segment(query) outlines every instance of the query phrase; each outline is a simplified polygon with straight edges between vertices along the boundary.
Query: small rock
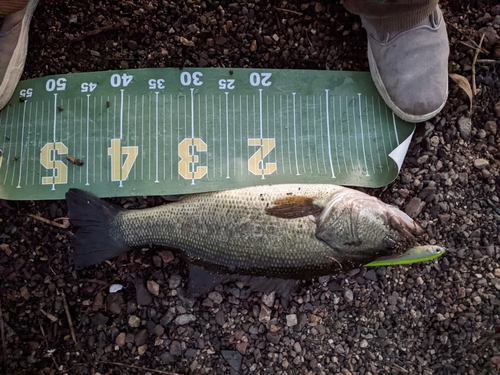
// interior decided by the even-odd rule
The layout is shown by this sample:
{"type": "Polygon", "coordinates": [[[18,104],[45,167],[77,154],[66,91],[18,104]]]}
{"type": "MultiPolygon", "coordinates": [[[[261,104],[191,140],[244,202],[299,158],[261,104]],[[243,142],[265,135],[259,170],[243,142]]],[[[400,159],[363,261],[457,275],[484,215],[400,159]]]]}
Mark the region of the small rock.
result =
{"type": "Polygon", "coordinates": [[[493,135],[496,135],[497,131],[497,125],[496,121],[487,121],[484,128],[485,130],[486,131],[493,135]]]}
{"type": "Polygon", "coordinates": [[[144,344],[147,340],[148,336],[148,332],[146,329],[142,329],[136,334],[134,338],[134,342],[136,346],[140,346],[144,344]]]}
{"type": "Polygon", "coordinates": [[[123,285],[119,284],[112,284],[109,289],[109,293],[115,293],[123,289],[123,285]]]}
{"type": "Polygon", "coordinates": [[[286,315],[286,318],[287,326],[290,327],[296,326],[298,323],[297,319],[297,315],[295,314],[288,314],[290,315],[286,315]]]}
{"type": "Polygon", "coordinates": [[[387,330],[383,328],[381,328],[377,330],[377,333],[380,338],[386,338],[388,334],[387,330]]]}
{"type": "Polygon", "coordinates": [[[170,354],[174,356],[180,356],[182,353],[181,345],[179,341],[177,341],[173,340],[170,346],[170,354]]]}
{"type": "Polygon", "coordinates": [[[168,352],[164,352],[166,353],[162,353],[159,358],[162,362],[163,363],[168,364],[166,363],[171,363],[176,362],[176,360],[174,356],[170,353],[168,352]]]}
{"type": "Polygon", "coordinates": [[[143,355],[147,350],[147,345],[146,344],[139,346],[137,349],[139,355],[143,355]]]}
{"type": "Polygon", "coordinates": [[[133,40],[129,40],[127,43],[127,46],[130,50],[135,51],[137,50],[138,46],[137,42],[133,40]]]}
{"type": "Polygon", "coordinates": [[[262,298],[262,302],[267,306],[271,308],[272,308],[274,304],[275,298],[276,293],[274,291],[269,294],[263,294],[262,298]]]}
{"type": "Polygon", "coordinates": [[[413,218],[415,218],[420,214],[422,210],[425,205],[425,201],[423,203],[419,197],[413,197],[409,202],[405,208],[405,213],[409,216],[413,218]]]}
{"type": "Polygon", "coordinates": [[[194,315],[190,314],[184,314],[176,317],[174,323],[177,325],[185,325],[193,322],[196,321],[196,317],[194,315]]]}
{"type": "Polygon", "coordinates": [[[125,344],[126,333],[125,332],[121,332],[116,338],[115,340],[115,344],[120,347],[123,347],[125,344]]]}
{"type": "Polygon", "coordinates": [[[209,293],[208,298],[213,301],[214,304],[221,304],[223,300],[222,294],[216,291],[212,291],[214,292],[209,293]]]}
{"type": "Polygon", "coordinates": [[[109,318],[103,314],[101,313],[97,313],[92,319],[92,323],[96,326],[103,325],[107,325],[109,318]]]}
{"type": "Polygon", "coordinates": [[[483,169],[489,167],[489,161],[485,159],[479,158],[477,159],[475,159],[473,163],[475,168],[479,169],[483,169]]]}
{"type": "Polygon", "coordinates": [[[257,49],[257,41],[255,40],[253,40],[250,46],[250,50],[251,52],[255,52],[257,49]]]}
{"type": "Polygon", "coordinates": [[[460,134],[463,139],[467,140],[470,138],[472,127],[472,122],[470,118],[465,116],[463,116],[459,118],[458,123],[458,127],[460,134]]]}
{"type": "Polygon", "coordinates": [[[246,354],[246,350],[248,346],[248,342],[240,342],[236,344],[236,349],[241,355],[245,355],[246,354]]]}
{"type": "Polygon", "coordinates": [[[192,348],[188,348],[184,353],[184,356],[187,358],[191,358],[195,357],[197,353],[196,349],[192,348]]]}
{"type": "Polygon", "coordinates": [[[219,326],[223,326],[225,323],[224,313],[223,310],[219,310],[216,314],[215,316],[215,320],[216,322],[219,326]]]}
{"type": "Polygon", "coordinates": [[[261,307],[259,315],[259,321],[265,323],[269,322],[269,321],[271,318],[272,310],[264,304],[261,304],[261,307]]]}
{"type": "Polygon", "coordinates": [[[128,322],[129,326],[133,328],[135,328],[139,327],[141,323],[141,319],[135,315],[133,315],[129,317],[128,322]]]}
{"type": "Polygon", "coordinates": [[[364,278],[365,278],[372,281],[377,281],[378,279],[376,273],[377,272],[373,269],[369,269],[364,276],[364,278]]]}
{"type": "Polygon", "coordinates": [[[344,292],[344,296],[347,302],[349,302],[353,301],[354,297],[352,290],[348,289],[347,288],[344,292]]]}
{"type": "Polygon", "coordinates": [[[156,281],[152,280],[148,280],[147,283],[147,288],[150,293],[155,296],[158,296],[159,294],[160,287],[158,283],[156,281]]]}
{"type": "Polygon", "coordinates": [[[500,101],[496,103],[494,107],[494,111],[495,111],[497,117],[500,118],[500,101]]]}
{"type": "Polygon", "coordinates": [[[174,260],[174,256],[172,252],[167,250],[163,250],[159,252],[160,257],[161,257],[164,264],[167,264],[174,260]]]}
{"type": "Polygon", "coordinates": [[[242,355],[236,351],[228,350],[222,350],[221,353],[223,357],[227,362],[232,369],[237,372],[241,369],[242,359],[242,355]]]}
{"type": "Polygon", "coordinates": [[[176,289],[181,285],[182,279],[180,275],[174,274],[172,275],[171,275],[168,281],[170,290],[171,289],[176,289]]]}
{"type": "Polygon", "coordinates": [[[179,36],[179,41],[180,41],[182,45],[190,47],[193,47],[195,45],[193,41],[189,40],[186,38],[181,36],[180,38],[179,36]]]}
{"type": "Polygon", "coordinates": [[[144,280],[142,278],[138,278],[134,280],[134,284],[136,291],[137,304],[142,306],[146,306],[151,304],[152,302],[152,297],[148,290],[147,289],[144,284],[144,280]]]}
{"type": "Polygon", "coordinates": [[[215,39],[215,44],[220,45],[224,45],[227,41],[227,39],[223,36],[217,36],[215,39]]]}
{"type": "Polygon", "coordinates": [[[368,347],[368,341],[365,339],[363,339],[360,343],[360,348],[364,348],[368,347]]]}

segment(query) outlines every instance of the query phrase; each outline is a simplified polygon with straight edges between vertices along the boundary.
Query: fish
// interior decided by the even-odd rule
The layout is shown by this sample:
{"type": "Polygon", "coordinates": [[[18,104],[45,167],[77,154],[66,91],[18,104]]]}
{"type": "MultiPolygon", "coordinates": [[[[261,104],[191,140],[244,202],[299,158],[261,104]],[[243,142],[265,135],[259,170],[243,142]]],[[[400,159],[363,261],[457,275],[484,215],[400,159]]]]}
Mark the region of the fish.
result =
{"type": "Polygon", "coordinates": [[[118,207],[83,190],[71,187],[66,194],[69,218],[76,231],[72,239],[72,259],[76,267],[87,267],[121,255],[133,248],[156,247],[176,248],[183,254],[189,265],[211,273],[287,279],[302,279],[335,274],[359,267],[383,257],[395,257],[412,248],[424,231],[419,224],[399,209],[365,193],[350,188],[327,184],[277,184],[186,195],[177,201],[151,208],[129,210],[118,207]]]}

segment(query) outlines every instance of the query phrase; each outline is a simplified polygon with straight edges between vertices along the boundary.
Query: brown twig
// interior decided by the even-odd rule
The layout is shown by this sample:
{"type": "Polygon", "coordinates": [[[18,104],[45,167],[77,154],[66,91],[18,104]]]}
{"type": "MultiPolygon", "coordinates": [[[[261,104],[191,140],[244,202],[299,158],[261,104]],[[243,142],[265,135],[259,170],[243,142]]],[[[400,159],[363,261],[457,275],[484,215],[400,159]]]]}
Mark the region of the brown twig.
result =
{"type": "Polygon", "coordinates": [[[69,308],[64,291],[62,289],[61,292],[60,291],[62,297],[65,310],[70,330],[71,336],[76,346],[77,343],[76,338],[76,337],[72,320],[69,310],[69,308]]]}
{"type": "Polygon", "coordinates": [[[118,22],[117,23],[92,30],[70,39],[70,43],[73,43],[81,41],[89,37],[97,35],[103,32],[111,31],[115,29],[118,29],[122,24],[118,22]]]}
{"type": "Polygon", "coordinates": [[[303,15],[303,13],[296,11],[291,10],[283,8],[275,8],[276,10],[286,12],[295,14],[301,16],[303,15]]]}
{"type": "Polygon", "coordinates": [[[476,87],[476,83],[475,74],[476,74],[475,69],[476,61],[478,56],[481,49],[482,44],[485,36],[485,34],[483,33],[480,40],[479,44],[475,51],[474,57],[472,63],[472,90],[474,97],[478,92],[478,91],[476,87]]]}
{"type": "Polygon", "coordinates": [[[160,374],[169,375],[180,375],[180,374],[172,372],[155,369],[148,368],[132,365],[109,361],[97,361],[97,363],[108,364],[130,368],[135,369],[147,371],[151,372],[155,372],[160,374]]]}
{"type": "MultiPolygon", "coordinates": [[[[459,43],[461,43],[473,49],[478,47],[478,44],[471,38],[464,33],[454,25],[452,23],[448,23],[447,25],[451,25],[456,30],[471,42],[476,47],[471,47],[471,46],[467,44],[462,41],[459,41],[459,43]]],[[[482,52],[485,53],[484,49],[482,52]]]]}
{"type": "Polygon", "coordinates": [[[69,227],[69,221],[66,222],[62,224],[47,219],[38,215],[33,214],[29,213],[27,216],[39,221],[40,221],[46,224],[58,227],[58,228],[65,229],[69,227]]]}

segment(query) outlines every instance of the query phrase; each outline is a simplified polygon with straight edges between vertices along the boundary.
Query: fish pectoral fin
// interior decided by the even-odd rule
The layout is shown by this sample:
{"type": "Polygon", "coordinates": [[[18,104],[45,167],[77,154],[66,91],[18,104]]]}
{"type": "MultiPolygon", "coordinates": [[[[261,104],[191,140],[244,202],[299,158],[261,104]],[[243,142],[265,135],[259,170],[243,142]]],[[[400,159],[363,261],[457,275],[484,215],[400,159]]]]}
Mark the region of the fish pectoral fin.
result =
{"type": "Polygon", "coordinates": [[[303,217],[311,215],[316,216],[322,213],[323,207],[315,203],[313,198],[305,196],[285,196],[287,197],[276,199],[272,204],[274,205],[264,208],[267,215],[273,216],[281,218],[291,219],[303,217]]]}

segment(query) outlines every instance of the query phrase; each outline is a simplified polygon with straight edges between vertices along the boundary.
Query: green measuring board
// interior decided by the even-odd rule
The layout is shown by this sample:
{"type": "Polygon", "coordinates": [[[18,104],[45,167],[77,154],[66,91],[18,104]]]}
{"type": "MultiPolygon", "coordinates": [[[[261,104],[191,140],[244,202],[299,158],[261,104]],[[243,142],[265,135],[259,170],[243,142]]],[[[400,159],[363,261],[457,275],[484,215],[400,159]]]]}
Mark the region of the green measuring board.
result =
{"type": "Polygon", "coordinates": [[[218,68],[188,69],[164,68],[82,73],[43,77],[20,82],[14,96],[0,114],[0,198],[18,200],[61,199],[70,187],[79,187],[102,197],[140,195],[183,194],[266,184],[289,183],[327,183],[356,186],[377,187],[388,184],[397,176],[415,126],[398,119],[384,103],[373,84],[369,73],[361,72],[218,68]]]}

